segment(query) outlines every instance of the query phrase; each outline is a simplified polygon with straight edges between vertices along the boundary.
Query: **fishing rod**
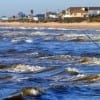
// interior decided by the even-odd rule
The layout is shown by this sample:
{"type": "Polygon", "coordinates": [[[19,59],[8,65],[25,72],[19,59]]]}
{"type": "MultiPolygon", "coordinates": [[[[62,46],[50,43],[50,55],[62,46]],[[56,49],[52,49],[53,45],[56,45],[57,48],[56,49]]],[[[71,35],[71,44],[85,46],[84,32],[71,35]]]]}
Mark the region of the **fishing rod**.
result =
{"type": "Polygon", "coordinates": [[[100,49],[100,45],[96,42],[90,37],[88,32],[84,32],[85,34],[91,41],[92,42],[100,49]]]}

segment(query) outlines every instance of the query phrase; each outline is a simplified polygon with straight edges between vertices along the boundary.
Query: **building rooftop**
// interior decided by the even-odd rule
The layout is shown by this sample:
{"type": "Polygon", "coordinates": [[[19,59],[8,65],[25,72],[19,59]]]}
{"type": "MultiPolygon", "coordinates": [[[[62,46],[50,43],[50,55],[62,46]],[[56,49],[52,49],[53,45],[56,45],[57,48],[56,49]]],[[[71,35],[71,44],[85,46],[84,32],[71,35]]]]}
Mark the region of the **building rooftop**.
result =
{"type": "Polygon", "coordinates": [[[67,9],[71,12],[69,13],[86,13],[88,11],[87,7],[71,7],[67,9]]]}
{"type": "Polygon", "coordinates": [[[89,10],[100,10],[100,7],[89,7],[89,10]]]}
{"type": "Polygon", "coordinates": [[[71,7],[66,10],[70,11],[70,13],[87,13],[89,9],[90,10],[100,10],[100,7],[71,7]]]}

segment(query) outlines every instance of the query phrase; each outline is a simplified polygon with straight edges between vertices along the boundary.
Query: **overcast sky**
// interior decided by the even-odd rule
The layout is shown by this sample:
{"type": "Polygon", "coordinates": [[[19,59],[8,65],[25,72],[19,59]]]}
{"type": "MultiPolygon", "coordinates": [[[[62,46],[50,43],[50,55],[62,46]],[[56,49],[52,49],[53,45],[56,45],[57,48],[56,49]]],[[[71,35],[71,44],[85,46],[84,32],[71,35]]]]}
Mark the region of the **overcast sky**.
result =
{"type": "Polygon", "coordinates": [[[15,15],[19,12],[22,11],[27,14],[29,14],[31,8],[32,9],[33,9],[35,13],[45,13],[47,11],[60,11],[67,8],[71,6],[100,6],[100,0],[0,0],[0,16],[5,15],[15,15]]]}

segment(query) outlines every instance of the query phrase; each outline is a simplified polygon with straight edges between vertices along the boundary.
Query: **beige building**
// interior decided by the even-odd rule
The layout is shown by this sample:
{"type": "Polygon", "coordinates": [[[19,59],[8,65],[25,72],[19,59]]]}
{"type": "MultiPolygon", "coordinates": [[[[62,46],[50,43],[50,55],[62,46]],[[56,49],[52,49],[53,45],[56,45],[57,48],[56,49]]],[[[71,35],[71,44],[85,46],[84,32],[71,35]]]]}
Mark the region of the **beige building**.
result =
{"type": "Polygon", "coordinates": [[[62,14],[62,18],[75,17],[88,17],[88,9],[85,7],[72,7],[68,8],[67,11],[66,9],[64,14],[62,14]]]}

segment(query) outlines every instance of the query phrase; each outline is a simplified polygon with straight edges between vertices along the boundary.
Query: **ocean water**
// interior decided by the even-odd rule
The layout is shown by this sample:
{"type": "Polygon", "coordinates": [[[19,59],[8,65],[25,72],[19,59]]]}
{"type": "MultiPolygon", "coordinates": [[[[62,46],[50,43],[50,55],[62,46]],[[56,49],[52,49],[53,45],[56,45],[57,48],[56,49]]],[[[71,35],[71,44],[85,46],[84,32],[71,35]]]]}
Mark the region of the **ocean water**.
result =
{"type": "Polygon", "coordinates": [[[26,28],[22,27],[18,28],[6,27],[0,27],[0,100],[15,100],[15,99],[12,98],[20,98],[16,100],[100,100],[100,30],[82,30],[78,29],[76,30],[72,29],[72,30],[65,29],[43,28],[26,28]]]}

